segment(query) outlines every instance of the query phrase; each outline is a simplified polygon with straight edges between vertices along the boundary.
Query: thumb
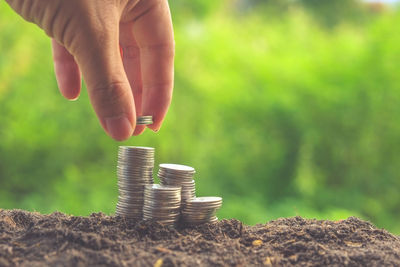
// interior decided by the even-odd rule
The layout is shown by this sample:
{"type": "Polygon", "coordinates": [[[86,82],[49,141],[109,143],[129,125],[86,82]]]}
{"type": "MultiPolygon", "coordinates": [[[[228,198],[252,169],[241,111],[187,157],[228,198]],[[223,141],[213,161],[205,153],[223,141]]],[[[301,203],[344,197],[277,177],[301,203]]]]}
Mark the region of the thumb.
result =
{"type": "Polygon", "coordinates": [[[80,43],[72,42],[71,49],[82,72],[88,91],[91,103],[105,131],[114,139],[120,141],[125,140],[132,136],[136,121],[136,116],[132,91],[124,70],[119,48],[118,23],[115,23],[112,28],[109,24],[102,28],[95,30],[90,30],[89,33],[85,32],[80,36],[76,35],[80,43]]]}

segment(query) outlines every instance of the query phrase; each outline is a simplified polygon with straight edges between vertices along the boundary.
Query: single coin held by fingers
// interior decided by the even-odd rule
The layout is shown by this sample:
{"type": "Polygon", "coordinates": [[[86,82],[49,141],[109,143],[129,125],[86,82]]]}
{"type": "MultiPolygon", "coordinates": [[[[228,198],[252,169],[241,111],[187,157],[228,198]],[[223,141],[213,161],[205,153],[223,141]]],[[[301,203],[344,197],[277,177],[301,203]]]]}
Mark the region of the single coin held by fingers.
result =
{"type": "Polygon", "coordinates": [[[152,116],[139,116],[137,119],[137,123],[135,124],[140,125],[146,125],[153,124],[153,120],[152,116]]]}

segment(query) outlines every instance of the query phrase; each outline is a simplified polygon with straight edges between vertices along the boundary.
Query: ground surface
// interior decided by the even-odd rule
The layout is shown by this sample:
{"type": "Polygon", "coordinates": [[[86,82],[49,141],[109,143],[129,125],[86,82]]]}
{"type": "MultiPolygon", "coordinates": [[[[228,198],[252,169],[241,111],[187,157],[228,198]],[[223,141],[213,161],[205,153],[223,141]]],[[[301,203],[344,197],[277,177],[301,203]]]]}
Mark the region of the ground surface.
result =
{"type": "Polygon", "coordinates": [[[0,266],[157,266],[263,266],[322,266],[331,265],[344,266],[400,266],[400,237],[375,227],[369,223],[353,217],[338,222],[304,219],[300,217],[279,219],[262,225],[247,226],[236,220],[223,220],[216,223],[193,228],[181,226],[175,229],[164,227],[156,223],[146,222],[134,223],[118,217],[111,217],[100,213],[85,217],[76,217],[58,213],[47,215],[16,210],[0,210],[0,266]]]}

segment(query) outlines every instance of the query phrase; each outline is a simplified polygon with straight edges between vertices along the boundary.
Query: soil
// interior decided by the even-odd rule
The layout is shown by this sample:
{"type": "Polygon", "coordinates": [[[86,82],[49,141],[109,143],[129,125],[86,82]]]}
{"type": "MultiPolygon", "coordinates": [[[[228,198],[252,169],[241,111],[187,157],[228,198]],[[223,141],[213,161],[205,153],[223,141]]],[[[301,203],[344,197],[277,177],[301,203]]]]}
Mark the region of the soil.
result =
{"type": "Polygon", "coordinates": [[[354,217],[339,221],[304,219],[300,217],[284,218],[253,226],[248,226],[235,219],[220,221],[214,224],[208,224],[195,227],[179,225],[175,228],[163,226],[154,222],[133,222],[120,217],[107,216],[101,213],[95,213],[88,217],[69,216],[58,212],[47,215],[19,210],[0,210],[0,266],[179,266],[343,266],[400,266],[400,238],[367,222],[354,217]]]}

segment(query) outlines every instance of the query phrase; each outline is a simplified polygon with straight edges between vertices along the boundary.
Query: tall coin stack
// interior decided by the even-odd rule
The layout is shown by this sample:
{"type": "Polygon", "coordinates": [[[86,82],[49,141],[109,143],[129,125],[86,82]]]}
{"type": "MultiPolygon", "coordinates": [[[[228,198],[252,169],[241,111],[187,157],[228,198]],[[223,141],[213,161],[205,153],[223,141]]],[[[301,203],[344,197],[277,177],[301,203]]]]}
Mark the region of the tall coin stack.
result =
{"type": "Polygon", "coordinates": [[[145,219],[157,221],[163,224],[168,225],[172,225],[176,223],[179,218],[180,214],[181,198],[181,187],[166,186],[157,184],[151,185],[145,185],[144,197],[143,218],[145,219]]]}
{"type": "Polygon", "coordinates": [[[159,164],[159,169],[158,176],[162,185],[166,185],[175,186],[181,187],[181,191],[182,203],[184,203],[189,200],[195,197],[195,181],[192,179],[195,173],[195,169],[191,167],[183,165],[175,164],[165,164],[159,164]]]}
{"type": "Polygon", "coordinates": [[[181,213],[182,215],[182,221],[187,224],[193,225],[197,225],[199,224],[216,222],[218,219],[215,215],[217,211],[222,205],[222,197],[196,197],[184,203],[181,213]]]}
{"type": "Polygon", "coordinates": [[[118,161],[117,170],[119,194],[118,201],[116,208],[116,215],[122,216],[138,220],[142,219],[143,215],[144,195],[145,186],[153,183],[154,153],[155,153],[154,148],[149,147],[127,146],[120,146],[118,153],[118,161]]]}

